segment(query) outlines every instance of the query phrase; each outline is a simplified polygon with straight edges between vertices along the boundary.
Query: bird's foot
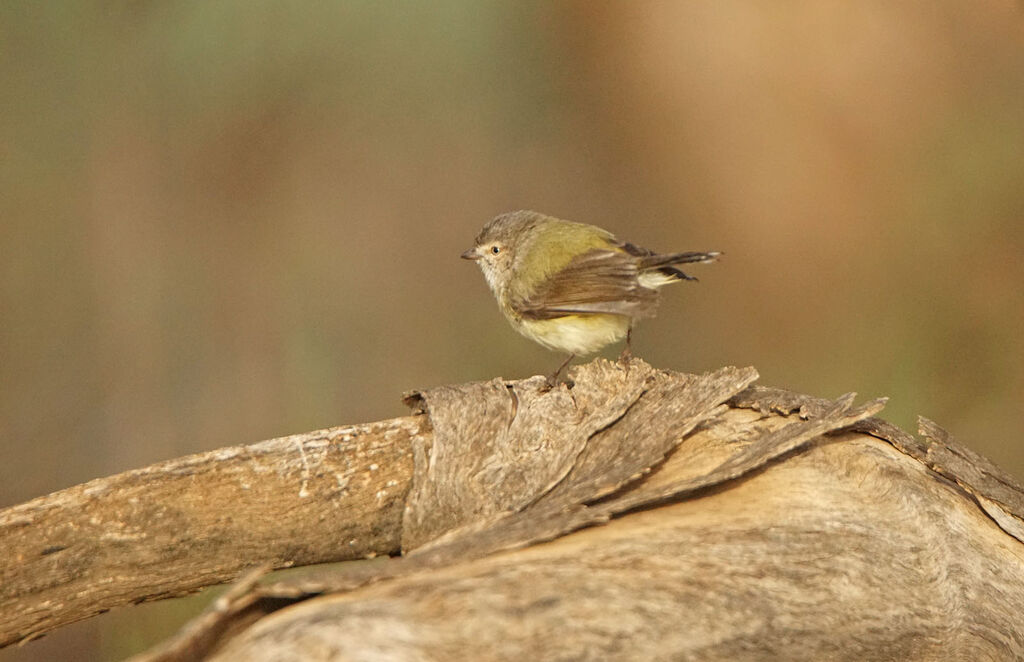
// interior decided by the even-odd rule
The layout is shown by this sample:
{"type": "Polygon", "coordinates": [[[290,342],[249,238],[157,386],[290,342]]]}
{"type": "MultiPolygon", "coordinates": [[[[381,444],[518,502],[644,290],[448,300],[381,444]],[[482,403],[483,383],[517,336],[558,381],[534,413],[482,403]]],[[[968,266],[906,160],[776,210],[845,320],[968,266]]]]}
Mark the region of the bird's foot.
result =
{"type": "Polygon", "coordinates": [[[627,332],[625,345],[618,359],[618,362],[627,366],[632,361],[633,357],[631,349],[631,340],[632,328],[630,327],[627,332]]]}
{"type": "Polygon", "coordinates": [[[575,354],[570,354],[568,358],[550,375],[547,378],[548,391],[552,389],[558,384],[558,378],[562,372],[575,356],[575,354]]]}

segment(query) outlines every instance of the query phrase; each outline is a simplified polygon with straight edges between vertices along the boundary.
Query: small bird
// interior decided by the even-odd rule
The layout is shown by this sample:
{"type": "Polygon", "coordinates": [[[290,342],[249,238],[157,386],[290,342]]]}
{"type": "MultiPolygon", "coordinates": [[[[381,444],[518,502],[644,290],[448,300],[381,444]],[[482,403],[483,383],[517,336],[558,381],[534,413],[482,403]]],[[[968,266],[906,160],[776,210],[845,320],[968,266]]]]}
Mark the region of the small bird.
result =
{"type": "Polygon", "coordinates": [[[476,238],[474,247],[464,252],[460,257],[478,262],[504,316],[518,332],[546,347],[570,354],[549,379],[552,386],[561,372],[575,356],[591,354],[612,343],[627,339],[620,361],[631,357],[631,330],[637,319],[654,315],[660,297],[658,288],[677,281],[697,279],[673,267],[678,264],[713,262],[721,252],[687,252],[660,254],[617,239],[613,234],[596,226],[559,219],[532,211],[520,210],[499,215],[486,224],[476,238]]]}

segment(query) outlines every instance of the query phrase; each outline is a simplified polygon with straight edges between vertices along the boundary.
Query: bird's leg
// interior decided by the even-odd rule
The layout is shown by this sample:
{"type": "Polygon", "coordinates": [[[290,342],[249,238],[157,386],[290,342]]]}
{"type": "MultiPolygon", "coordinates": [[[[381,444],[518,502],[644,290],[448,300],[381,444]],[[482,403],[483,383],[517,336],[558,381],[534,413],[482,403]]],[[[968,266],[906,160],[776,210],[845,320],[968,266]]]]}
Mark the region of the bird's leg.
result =
{"type": "Polygon", "coordinates": [[[548,384],[551,389],[557,384],[557,380],[560,374],[566,367],[575,356],[575,354],[570,354],[566,360],[560,365],[556,371],[547,378],[548,384]]]}
{"type": "Polygon", "coordinates": [[[631,349],[631,339],[632,327],[630,326],[627,331],[626,339],[626,343],[619,357],[618,361],[621,363],[629,363],[633,356],[631,349]]]}

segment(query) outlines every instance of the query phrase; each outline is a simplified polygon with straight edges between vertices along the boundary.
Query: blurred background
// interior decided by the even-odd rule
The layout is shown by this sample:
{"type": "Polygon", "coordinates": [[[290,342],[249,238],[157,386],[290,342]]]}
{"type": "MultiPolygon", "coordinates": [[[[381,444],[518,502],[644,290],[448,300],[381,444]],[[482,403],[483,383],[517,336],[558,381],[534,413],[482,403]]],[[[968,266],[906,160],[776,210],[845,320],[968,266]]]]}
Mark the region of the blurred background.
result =
{"type": "MultiPolygon", "coordinates": [[[[549,373],[562,358],[518,336],[502,318],[476,266],[457,258],[487,219],[523,207],[600,225],[654,250],[725,250],[721,263],[692,269],[702,280],[666,290],[659,316],[639,327],[633,350],[657,367],[698,373],[727,364],[757,366],[763,383],[832,398],[853,389],[864,397],[892,396],[884,416],[912,432],[921,413],[1024,479],[1024,12],[1011,0],[891,2],[560,2],[306,3],[229,0],[202,2],[7,2],[0,14],[0,508],[98,477],[186,454],[330,426],[404,415],[402,391],[453,382],[549,373]]],[[[0,660],[118,660],[166,636],[208,601],[207,595],[116,611],[0,654],[0,660]]]]}

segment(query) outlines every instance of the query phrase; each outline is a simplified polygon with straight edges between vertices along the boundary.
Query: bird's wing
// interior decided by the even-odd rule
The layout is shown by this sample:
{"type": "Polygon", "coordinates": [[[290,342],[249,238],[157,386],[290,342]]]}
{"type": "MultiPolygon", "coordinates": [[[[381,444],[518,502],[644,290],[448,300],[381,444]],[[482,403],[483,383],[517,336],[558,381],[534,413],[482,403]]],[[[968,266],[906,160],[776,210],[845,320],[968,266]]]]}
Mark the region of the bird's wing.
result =
{"type": "Polygon", "coordinates": [[[658,300],[657,291],[642,286],[638,280],[638,261],[636,257],[618,250],[595,249],[577,256],[562,268],[549,276],[525,296],[511,301],[514,310],[525,319],[539,320],[550,319],[573,314],[591,314],[600,313],[639,317],[652,315],[658,300]]]}

